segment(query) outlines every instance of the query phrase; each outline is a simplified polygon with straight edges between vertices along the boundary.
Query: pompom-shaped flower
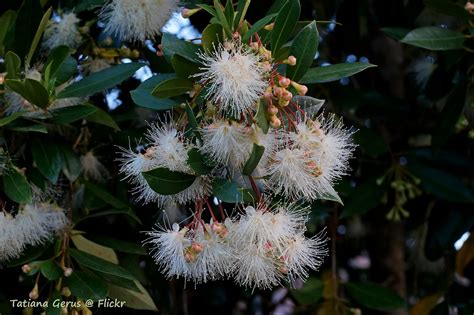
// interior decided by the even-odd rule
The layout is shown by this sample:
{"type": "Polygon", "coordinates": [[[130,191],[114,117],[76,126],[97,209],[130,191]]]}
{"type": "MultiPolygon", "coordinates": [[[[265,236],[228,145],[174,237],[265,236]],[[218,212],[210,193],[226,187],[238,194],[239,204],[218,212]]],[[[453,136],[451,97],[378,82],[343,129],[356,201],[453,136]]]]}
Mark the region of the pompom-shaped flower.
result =
{"type": "Polygon", "coordinates": [[[268,85],[268,68],[264,66],[260,58],[255,52],[239,43],[235,42],[227,42],[222,45],[220,45],[210,54],[199,54],[204,66],[200,69],[204,71],[194,76],[200,78],[200,83],[207,87],[207,95],[217,106],[221,113],[227,113],[235,117],[240,117],[240,115],[248,111],[256,108],[256,104],[259,99],[264,93],[268,85]]]}
{"type": "Polygon", "coordinates": [[[173,12],[178,10],[178,0],[110,0],[104,7],[100,15],[106,24],[105,32],[116,36],[125,41],[142,41],[160,34],[160,30],[168,20],[173,12]]]}
{"type": "Polygon", "coordinates": [[[76,48],[80,45],[82,41],[82,37],[78,30],[78,24],[81,20],[73,13],[65,13],[60,17],[56,17],[50,20],[48,23],[44,33],[44,37],[42,45],[43,49],[52,49],[59,46],[63,45],[68,46],[72,48],[76,48]]]}

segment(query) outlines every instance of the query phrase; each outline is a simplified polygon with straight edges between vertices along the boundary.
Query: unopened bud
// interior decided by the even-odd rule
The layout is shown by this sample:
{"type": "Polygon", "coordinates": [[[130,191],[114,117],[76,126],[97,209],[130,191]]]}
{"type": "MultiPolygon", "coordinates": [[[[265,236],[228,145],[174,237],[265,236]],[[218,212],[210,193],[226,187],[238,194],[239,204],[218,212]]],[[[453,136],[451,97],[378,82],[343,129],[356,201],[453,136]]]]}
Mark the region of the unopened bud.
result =
{"type": "Polygon", "coordinates": [[[259,44],[256,42],[251,42],[249,46],[250,46],[250,48],[254,50],[258,50],[259,48],[259,44]]]}
{"type": "Polygon", "coordinates": [[[464,7],[466,11],[468,11],[469,14],[474,15],[474,4],[468,1],[465,6],[466,7],[464,7]]]}
{"type": "Polygon", "coordinates": [[[286,88],[290,85],[291,81],[291,80],[285,77],[281,77],[279,80],[279,84],[281,87],[286,88]]]}
{"type": "Polygon", "coordinates": [[[33,289],[29,294],[29,298],[33,300],[34,300],[38,299],[39,295],[38,285],[36,282],[35,285],[33,289]]]}
{"type": "Polygon", "coordinates": [[[270,23],[270,24],[264,26],[264,29],[268,31],[272,31],[274,26],[274,23],[270,23]]]}
{"type": "Polygon", "coordinates": [[[289,100],[286,100],[282,98],[280,100],[279,98],[278,105],[281,107],[285,107],[289,105],[289,100]]]}
{"type": "Polygon", "coordinates": [[[282,88],[275,86],[273,88],[273,94],[278,98],[282,96],[283,90],[282,88]]]}
{"type": "Polygon", "coordinates": [[[68,287],[63,287],[61,291],[61,295],[62,295],[66,297],[72,296],[71,295],[72,293],[68,287]]]}
{"type": "Polygon", "coordinates": [[[267,113],[271,115],[272,116],[276,115],[278,113],[278,109],[277,107],[273,105],[269,105],[267,108],[267,113]]]}
{"type": "Polygon", "coordinates": [[[26,264],[22,266],[22,269],[23,273],[28,273],[32,271],[30,270],[32,270],[30,265],[28,264],[26,264]]]}
{"type": "Polygon", "coordinates": [[[295,88],[298,93],[298,94],[303,96],[308,92],[308,88],[304,85],[299,84],[294,81],[291,81],[291,85],[295,88]]]}
{"type": "Polygon", "coordinates": [[[196,253],[199,253],[203,251],[204,247],[202,244],[195,242],[191,245],[192,250],[196,253]]]}
{"type": "Polygon", "coordinates": [[[293,94],[290,92],[286,90],[284,90],[282,94],[282,98],[287,101],[289,101],[293,98],[293,94]]]}
{"type": "Polygon", "coordinates": [[[292,56],[290,56],[285,60],[282,62],[285,64],[287,64],[291,66],[295,66],[297,61],[296,57],[292,56]]]}
{"type": "Polygon", "coordinates": [[[188,18],[194,14],[200,11],[202,9],[200,8],[190,9],[184,8],[181,12],[182,17],[184,18],[188,18]]]}
{"type": "Polygon", "coordinates": [[[130,57],[131,53],[131,49],[127,47],[125,47],[121,49],[120,52],[121,56],[124,57],[130,57]]]}
{"type": "Polygon", "coordinates": [[[239,40],[241,39],[241,36],[239,32],[234,32],[232,36],[234,38],[232,39],[239,40]]]}
{"type": "Polygon", "coordinates": [[[73,273],[73,269],[69,267],[67,268],[63,268],[65,278],[66,277],[72,276],[70,275],[73,273]]]}
{"type": "Polygon", "coordinates": [[[270,120],[270,126],[273,128],[279,128],[281,126],[281,122],[280,119],[275,116],[272,116],[270,120]]]}

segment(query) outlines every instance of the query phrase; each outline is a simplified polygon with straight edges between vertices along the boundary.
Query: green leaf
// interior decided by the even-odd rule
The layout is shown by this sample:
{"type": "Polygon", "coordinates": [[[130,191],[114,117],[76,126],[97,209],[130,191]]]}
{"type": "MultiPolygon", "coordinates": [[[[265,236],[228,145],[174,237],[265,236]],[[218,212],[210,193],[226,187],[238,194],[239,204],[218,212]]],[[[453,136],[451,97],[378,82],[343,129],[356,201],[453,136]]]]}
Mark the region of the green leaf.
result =
{"type": "Polygon", "coordinates": [[[106,298],[108,290],[107,284],[104,281],[97,277],[84,272],[78,271],[74,271],[71,275],[65,279],[65,283],[67,287],[71,290],[72,294],[77,297],[85,300],[90,299],[94,300],[98,300],[106,298]]]}
{"type": "Polygon", "coordinates": [[[40,22],[38,27],[36,28],[36,32],[31,45],[28,53],[26,57],[25,64],[27,68],[30,66],[30,62],[34,54],[46,27],[50,16],[52,11],[52,7],[50,7],[44,14],[40,22]]]}
{"type": "Polygon", "coordinates": [[[324,200],[337,202],[341,204],[341,205],[345,205],[339,195],[335,189],[331,187],[331,190],[329,191],[323,192],[325,193],[320,194],[319,199],[324,200]]]}
{"type": "Polygon", "coordinates": [[[193,90],[194,86],[193,82],[187,79],[177,78],[172,78],[162,82],[158,84],[152,92],[152,95],[161,98],[167,98],[180,95],[192,90],[193,90]]]}
{"type": "Polygon", "coordinates": [[[40,269],[43,276],[49,280],[54,280],[58,279],[63,276],[63,271],[61,267],[53,261],[52,260],[48,260],[41,264],[40,269]]]}
{"type": "Polygon", "coordinates": [[[114,264],[118,265],[119,261],[117,255],[113,249],[96,243],[84,237],[80,231],[73,230],[71,233],[71,240],[77,249],[99,258],[107,261],[114,264]]]}
{"type": "Polygon", "coordinates": [[[168,79],[175,78],[177,74],[171,73],[161,73],[153,76],[141,83],[136,89],[137,90],[145,90],[149,92],[151,95],[151,91],[160,83],[168,79]]]}
{"type": "Polygon", "coordinates": [[[103,188],[91,182],[86,181],[82,181],[86,189],[93,194],[107,203],[118,209],[122,209],[127,208],[130,206],[125,202],[120,200],[103,188]]]}
{"type": "Polygon", "coordinates": [[[25,176],[17,171],[16,169],[10,169],[7,173],[3,175],[3,181],[4,191],[7,196],[12,200],[18,203],[22,204],[26,204],[31,203],[32,198],[31,189],[29,184],[25,176]]]}
{"type": "Polygon", "coordinates": [[[235,16],[233,25],[233,29],[236,30],[237,30],[239,26],[242,22],[244,19],[251,1],[249,0],[239,0],[235,16]]]}
{"type": "Polygon", "coordinates": [[[254,143],[252,151],[250,156],[243,168],[242,173],[244,175],[250,176],[254,170],[257,166],[264,153],[266,147],[258,145],[254,143]]]}
{"type": "Polygon", "coordinates": [[[88,10],[92,10],[95,8],[100,7],[104,4],[106,0],[81,0],[80,2],[79,0],[74,8],[74,12],[79,13],[88,10]]]}
{"type": "Polygon", "coordinates": [[[12,10],[7,10],[0,18],[0,51],[1,51],[4,44],[5,39],[8,33],[12,28],[15,22],[17,16],[16,12],[12,10]]]}
{"type": "Polygon", "coordinates": [[[77,70],[77,66],[78,66],[76,59],[70,56],[68,56],[59,66],[57,70],[54,75],[55,75],[55,80],[56,86],[61,84],[67,81],[74,75],[77,70]]]}
{"type": "Polygon", "coordinates": [[[179,172],[171,171],[165,168],[157,168],[150,171],[141,173],[151,188],[156,192],[163,195],[171,195],[176,194],[191,186],[195,182],[196,176],[183,173],[179,172]]]}
{"type": "Polygon", "coordinates": [[[189,104],[186,104],[185,109],[189,123],[189,131],[197,135],[198,138],[200,138],[200,136],[197,130],[198,128],[198,123],[193,111],[189,104]]]}
{"type": "Polygon", "coordinates": [[[57,182],[63,163],[62,155],[61,152],[56,144],[48,140],[42,139],[36,139],[32,141],[31,149],[34,161],[41,174],[51,182],[54,184],[57,182]]]}
{"type": "Polygon", "coordinates": [[[197,4],[197,7],[199,7],[203,9],[207,12],[214,17],[215,15],[216,17],[216,13],[215,9],[211,6],[206,4],[197,4]]]}
{"type": "Polygon", "coordinates": [[[402,309],[406,309],[406,304],[404,300],[397,294],[393,291],[389,289],[375,284],[369,283],[357,283],[349,282],[345,284],[345,287],[352,298],[357,302],[362,305],[368,308],[383,311],[392,311],[402,309]]]}
{"type": "Polygon", "coordinates": [[[164,54],[170,58],[175,54],[179,55],[187,59],[192,62],[197,62],[197,54],[200,50],[199,46],[183,40],[178,39],[175,35],[164,33],[162,39],[162,47],[164,54]]]}
{"type": "Polygon", "coordinates": [[[255,117],[257,125],[260,127],[265,134],[268,133],[269,127],[269,125],[266,114],[267,108],[266,102],[262,99],[260,99],[256,116],[255,117]]]}
{"type": "Polygon", "coordinates": [[[223,33],[222,35],[223,30],[222,26],[219,24],[210,24],[203,30],[202,37],[202,45],[205,51],[208,53],[212,52],[216,48],[218,44],[223,42],[223,33]]]}
{"type": "Polygon", "coordinates": [[[9,124],[9,123],[14,121],[22,116],[23,116],[24,112],[17,112],[13,114],[0,119],[0,127],[2,127],[9,124]]]}
{"type": "Polygon", "coordinates": [[[127,241],[121,240],[107,236],[99,236],[91,238],[96,242],[105,246],[112,248],[118,252],[126,253],[136,255],[146,255],[147,253],[145,249],[141,246],[133,242],[129,242],[127,241]]]}
{"type": "Polygon", "coordinates": [[[232,37],[232,30],[230,26],[229,22],[226,17],[224,10],[224,8],[220,2],[219,0],[213,0],[215,11],[216,9],[216,16],[215,16],[225,31],[228,37],[232,37]]]}
{"type": "Polygon", "coordinates": [[[187,162],[191,169],[197,173],[195,174],[202,175],[206,175],[210,173],[212,169],[207,165],[205,163],[203,157],[197,148],[193,148],[188,151],[188,157],[187,162]]]}
{"type": "Polygon", "coordinates": [[[144,89],[138,89],[136,90],[130,91],[131,97],[135,104],[141,107],[156,110],[167,110],[179,105],[179,103],[173,100],[165,98],[159,98],[154,96],[148,91],[144,89]]]}
{"type": "Polygon", "coordinates": [[[469,21],[469,16],[467,10],[463,6],[448,0],[423,0],[424,4],[431,9],[437,13],[452,16],[460,19],[463,21],[469,21]]]}
{"type": "Polygon", "coordinates": [[[381,186],[376,184],[376,178],[370,178],[364,182],[357,185],[347,198],[345,198],[346,202],[341,215],[341,218],[351,217],[357,215],[361,215],[375,208],[379,203],[385,191],[381,186]]]}
{"type": "Polygon", "coordinates": [[[291,289],[291,293],[298,303],[302,305],[309,305],[317,303],[321,299],[323,294],[324,284],[321,280],[311,277],[304,284],[302,288],[298,289],[291,289]]]}
{"type": "Polygon", "coordinates": [[[46,67],[50,65],[50,78],[52,79],[56,78],[57,73],[62,65],[70,55],[70,50],[68,46],[58,46],[50,51],[48,57],[46,61],[45,66],[46,67]]]}
{"type": "Polygon", "coordinates": [[[407,28],[393,27],[384,27],[386,28],[381,28],[381,32],[382,31],[388,36],[398,41],[399,41],[405,37],[410,31],[411,30],[407,28]]]}
{"type": "Polygon", "coordinates": [[[171,63],[178,77],[182,78],[187,79],[200,71],[199,66],[198,64],[190,61],[183,57],[179,55],[173,55],[171,59],[171,63]]]}
{"type": "Polygon", "coordinates": [[[53,303],[62,302],[62,297],[59,291],[55,290],[54,290],[50,296],[48,300],[48,306],[46,309],[45,315],[61,315],[61,308],[57,306],[56,305],[56,304],[53,305],[53,303]]]}
{"type": "Polygon", "coordinates": [[[53,121],[60,124],[68,124],[86,117],[95,113],[98,109],[97,107],[90,105],[78,105],[69,107],[60,108],[51,112],[53,116],[53,121]]]}
{"type": "Polygon", "coordinates": [[[139,69],[145,65],[141,63],[126,63],[124,64],[120,64],[92,74],[84,78],[83,79],[68,86],[56,96],[58,98],[84,97],[113,87],[120,83],[134,74],[139,69]]]}
{"type": "Polygon", "coordinates": [[[212,185],[215,196],[220,200],[224,202],[231,203],[237,203],[247,201],[251,202],[256,200],[251,190],[239,187],[236,182],[231,181],[221,178],[217,178],[213,181],[212,185]]]}
{"type": "Polygon", "coordinates": [[[270,14],[272,15],[268,15],[254,23],[251,27],[244,35],[242,38],[242,43],[247,43],[253,35],[254,34],[260,31],[263,27],[271,22],[277,15],[278,14],[270,14]]]}
{"type": "Polygon", "coordinates": [[[144,287],[137,281],[135,283],[139,289],[140,293],[122,288],[114,285],[109,286],[109,296],[120,301],[126,301],[125,306],[129,308],[141,310],[146,310],[157,311],[157,308],[153,300],[144,287]]]}
{"type": "Polygon", "coordinates": [[[46,108],[49,104],[49,94],[45,87],[39,82],[35,80],[27,78],[23,81],[11,79],[6,80],[7,85],[15,92],[19,94],[29,102],[41,108],[46,108]]]}
{"type": "Polygon", "coordinates": [[[5,58],[5,64],[7,73],[6,78],[11,79],[16,79],[18,78],[18,74],[20,70],[21,65],[21,61],[20,57],[13,52],[11,51],[10,51],[6,53],[5,58]]]}
{"type": "Polygon", "coordinates": [[[76,226],[79,222],[81,222],[85,220],[91,219],[99,217],[115,215],[125,215],[129,217],[142,226],[142,222],[137,216],[132,209],[133,208],[124,208],[122,209],[107,210],[105,211],[95,212],[88,215],[79,219],[75,222],[76,226]]]}
{"type": "Polygon", "coordinates": [[[301,8],[298,0],[289,0],[281,9],[276,17],[275,22],[273,29],[271,33],[271,46],[272,50],[275,55],[277,54],[279,50],[286,42],[292,33],[294,29],[299,18],[301,8]]]}
{"type": "Polygon", "coordinates": [[[121,130],[113,118],[105,111],[97,107],[95,112],[91,114],[86,117],[86,120],[92,122],[106,126],[118,131],[119,130],[121,130]]]}
{"type": "Polygon", "coordinates": [[[355,142],[357,143],[364,153],[372,157],[377,157],[388,152],[389,148],[388,148],[387,144],[381,134],[372,129],[368,128],[361,128],[355,133],[353,137],[355,142]]]}
{"type": "Polygon", "coordinates": [[[64,163],[63,164],[62,171],[69,181],[74,182],[79,176],[82,171],[82,167],[79,156],[74,152],[72,148],[66,145],[62,145],[60,148],[63,155],[63,159],[64,163]]]}
{"type": "Polygon", "coordinates": [[[31,124],[33,125],[14,126],[9,126],[6,128],[13,131],[22,132],[34,132],[46,134],[48,133],[47,129],[45,125],[37,124],[31,124]]]}
{"type": "Polygon", "coordinates": [[[331,65],[322,67],[310,68],[302,78],[299,82],[304,84],[323,83],[340,80],[340,79],[351,76],[364,70],[373,67],[377,66],[369,63],[355,62],[353,63],[347,63],[331,65]]]}
{"type": "Polygon", "coordinates": [[[292,44],[290,49],[289,54],[295,56],[297,61],[295,66],[286,66],[286,76],[294,81],[299,81],[307,71],[310,67],[313,62],[318,49],[319,41],[319,34],[316,26],[316,22],[314,21],[308,25],[303,28],[296,36],[292,44]]]}
{"type": "Polygon", "coordinates": [[[110,275],[127,279],[131,280],[135,280],[135,277],[129,273],[126,269],[120,266],[98,257],[76,249],[70,248],[69,252],[72,258],[80,265],[104,274],[110,275]]]}
{"type": "Polygon", "coordinates": [[[401,41],[403,43],[423,48],[430,50],[451,50],[462,49],[465,38],[462,33],[439,27],[433,26],[428,27],[423,27],[415,29],[408,33],[401,41]]]}

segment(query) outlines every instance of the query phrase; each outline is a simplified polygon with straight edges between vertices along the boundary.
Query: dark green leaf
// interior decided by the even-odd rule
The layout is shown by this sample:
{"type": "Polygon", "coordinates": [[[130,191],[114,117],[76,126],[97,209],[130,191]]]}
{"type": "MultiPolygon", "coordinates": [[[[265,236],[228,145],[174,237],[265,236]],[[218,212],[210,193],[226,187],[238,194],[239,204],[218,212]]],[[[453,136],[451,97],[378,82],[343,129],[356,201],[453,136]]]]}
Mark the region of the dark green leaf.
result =
{"type": "Polygon", "coordinates": [[[146,255],[147,253],[145,249],[141,246],[136,244],[137,243],[125,241],[109,237],[110,236],[98,236],[91,238],[96,242],[100,244],[114,249],[119,252],[137,255],[146,255]]]}
{"type": "Polygon", "coordinates": [[[79,298],[84,299],[90,299],[95,300],[104,299],[107,295],[108,290],[107,285],[104,281],[97,277],[84,272],[78,271],[74,271],[71,276],[65,279],[65,283],[71,291],[73,295],[79,298]]]}
{"type": "Polygon", "coordinates": [[[432,50],[454,50],[463,48],[463,43],[465,39],[462,33],[439,27],[433,26],[428,27],[423,27],[415,29],[408,33],[401,41],[403,43],[427,49],[432,50]]]}
{"type": "Polygon", "coordinates": [[[46,61],[45,66],[46,67],[50,65],[50,79],[54,79],[61,66],[66,60],[69,56],[70,54],[70,50],[68,46],[59,46],[50,51],[50,52],[46,61]]]}
{"type": "Polygon", "coordinates": [[[299,304],[304,305],[309,305],[317,303],[322,297],[324,286],[323,282],[321,280],[312,277],[306,281],[301,289],[291,289],[291,293],[299,304]]]}
{"type": "Polygon", "coordinates": [[[83,79],[68,86],[56,96],[59,98],[80,97],[88,96],[115,86],[131,76],[145,64],[139,63],[127,63],[123,64],[120,64],[92,74],[84,78],[83,79]]]}
{"type": "Polygon", "coordinates": [[[199,69],[199,65],[195,63],[190,61],[183,57],[179,55],[174,55],[171,59],[171,63],[178,77],[186,79],[190,78],[191,76],[200,71],[199,69]]]}
{"type": "Polygon", "coordinates": [[[105,260],[98,257],[76,249],[70,248],[69,252],[72,258],[80,265],[96,271],[102,273],[131,280],[135,280],[135,277],[129,273],[126,269],[120,266],[105,260]]]}
{"type": "Polygon", "coordinates": [[[48,260],[41,264],[40,269],[43,276],[49,280],[54,280],[58,279],[63,276],[63,271],[61,267],[53,261],[52,260],[48,260]]]}
{"type": "Polygon", "coordinates": [[[242,174],[250,176],[254,170],[257,166],[261,159],[265,150],[265,146],[260,146],[254,143],[252,151],[250,156],[243,168],[242,173],[242,174]]]}
{"type": "Polygon", "coordinates": [[[11,130],[19,132],[36,132],[46,134],[48,133],[47,129],[45,125],[37,124],[33,124],[33,125],[14,126],[10,126],[6,127],[10,130],[11,130]]]}
{"type": "Polygon", "coordinates": [[[429,8],[438,13],[455,17],[460,19],[463,21],[468,21],[469,17],[467,10],[461,5],[448,0],[423,0],[424,4],[429,8]]]}
{"type": "Polygon", "coordinates": [[[235,18],[233,16],[234,22],[233,24],[234,30],[237,30],[239,26],[239,25],[244,19],[249,6],[251,1],[249,0],[239,0],[236,11],[235,18]]]}
{"type": "Polygon", "coordinates": [[[298,0],[289,0],[281,9],[276,17],[275,22],[273,29],[271,33],[271,45],[273,53],[277,54],[279,49],[285,44],[289,37],[292,33],[294,29],[299,18],[301,8],[298,0]]]}
{"type": "Polygon", "coordinates": [[[202,175],[206,175],[210,173],[211,172],[211,168],[205,164],[204,160],[202,156],[197,148],[193,148],[188,151],[188,157],[187,162],[191,169],[196,172],[196,174],[202,175]]]}
{"type": "Polygon", "coordinates": [[[20,173],[15,169],[10,169],[7,173],[3,175],[3,179],[4,191],[7,196],[12,200],[18,203],[24,204],[31,203],[32,197],[30,186],[25,176],[20,173]]]}
{"type": "Polygon", "coordinates": [[[212,52],[219,44],[223,42],[223,33],[222,35],[223,30],[221,25],[219,24],[210,24],[203,30],[202,37],[202,45],[205,51],[208,53],[212,52]]]}
{"type": "Polygon", "coordinates": [[[15,43],[15,51],[20,57],[22,60],[25,57],[30,47],[43,15],[43,11],[41,6],[40,1],[34,0],[24,0],[17,14],[14,30],[14,37],[22,40],[17,40],[15,43]]]}
{"type": "Polygon", "coordinates": [[[175,54],[177,54],[187,59],[192,62],[197,62],[197,54],[200,50],[199,46],[183,40],[178,39],[175,35],[164,33],[162,39],[162,47],[164,54],[170,58],[175,54]]]}
{"type": "Polygon", "coordinates": [[[242,42],[246,43],[250,40],[251,36],[259,31],[266,25],[270,23],[276,16],[276,14],[273,14],[266,16],[258,21],[252,25],[250,29],[246,32],[242,38],[242,42]]]}
{"type": "Polygon", "coordinates": [[[120,200],[103,188],[91,182],[85,181],[83,181],[83,185],[84,184],[86,189],[90,192],[104,201],[109,204],[118,209],[122,209],[127,208],[129,207],[127,203],[123,201],[120,200]]]}
{"type": "Polygon", "coordinates": [[[57,182],[63,163],[62,155],[57,145],[50,141],[41,139],[35,139],[32,143],[31,147],[33,158],[37,167],[43,176],[47,179],[54,184],[57,182]]]}
{"type": "Polygon", "coordinates": [[[86,117],[96,112],[98,109],[97,107],[90,105],[77,105],[75,106],[67,107],[58,109],[50,112],[52,113],[54,122],[61,124],[68,124],[86,117]]]}
{"type": "Polygon", "coordinates": [[[139,224],[141,225],[143,224],[131,208],[122,208],[124,209],[119,209],[109,210],[97,212],[92,213],[86,216],[81,218],[74,223],[77,224],[85,220],[101,217],[115,215],[124,215],[129,217],[139,224]]]}
{"type": "Polygon", "coordinates": [[[48,302],[48,306],[46,309],[45,315],[61,315],[61,308],[55,304],[53,307],[53,303],[57,303],[58,300],[60,304],[62,301],[62,297],[59,291],[54,290],[49,298],[48,302]]]}
{"type": "Polygon", "coordinates": [[[8,9],[0,18],[0,50],[1,50],[4,43],[6,37],[8,33],[12,28],[15,22],[17,15],[15,11],[9,10],[8,9]]]}
{"type": "Polygon", "coordinates": [[[13,52],[11,51],[10,51],[6,53],[5,58],[5,64],[7,73],[6,78],[11,79],[16,79],[18,78],[18,74],[20,70],[21,65],[21,61],[20,57],[13,52]]]}
{"type": "Polygon", "coordinates": [[[52,11],[52,7],[50,7],[44,14],[37,28],[32,42],[30,48],[26,57],[25,64],[28,68],[30,66],[30,62],[36,50],[45,29],[49,20],[52,11]]]}
{"type": "Polygon", "coordinates": [[[406,308],[406,304],[404,300],[397,294],[393,291],[389,289],[375,284],[369,283],[357,283],[349,282],[344,285],[351,297],[355,300],[360,304],[368,308],[383,311],[392,311],[406,308]]]}
{"type": "Polygon", "coordinates": [[[397,27],[384,27],[386,28],[381,28],[381,32],[382,31],[388,36],[398,41],[399,41],[405,37],[410,31],[410,29],[397,27]]]}
{"type": "Polygon", "coordinates": [[[161,73],[156,75],[155,75],[146,80],[139,85],[136,90],[147,90],[151,95],[151,91],[160,83],[168,79],[175,78],[177,74],[171,73],[161,73]]]}
{"type": "Polygon", "coordinates": [[[74,9],[74,12],[80,13],[86,10],[92,10],[98,7],[100,7],[104,4],[106,0],[80,0],[82,1],[78,1],[77,4],[74,9]]]}
{"type": "Polygon", "coordinates": [[[150,171],[141,173],[151,188],[158,193],[164,195],[171,195],[176,194],[191,186],[195,182],[196,176],[183,173],[179,172],[171,171],[165,168],[157,168],[150,171]]]}
{"type": "Polygon", "coordinates": [[[63,83],[69,80],[75,73],[78,65],[76,59],[70,56],[68,56],[59,66],[57,70],[54,75],[55,75],[55,81],[56,85],[62,84],[63,83]]]}
{"type": "Polygon", "coordinates": [[[64,145],[60,148],[63,155],[63,159],[64,163],[63,164],[62,171],[69,181],[74,182],[79,176],[82,170],[82,167],[79,156],[68,146],[64,145]]]}
{"type": "Polygon", "coordinates": [[[224,202],[233,203],[237,203],[245,201],[247,202],[251,202],[256,200],[251,190],[245,189],[238,186],[236,182],[231,181],[221,178],[215,178],[212,185],[215,196],[220,200],[224,202]]]}
{"type": "Polygon", "coordinates": [[[167,98],[180,95],[192,90],[193,90],[194,86],[193,82],[187,79],[177,78],[172,78],[167,80],[163,81],[157,85],[155,89],[152,91],[152,95],[161,98],[167,98]]]}
{"type": "Polygon", "coordinates": [[[222,5],[219,0],[213,0],[214,2],[214,7],[216,11],[216,16],[215,16],[219,22],[221,24],[227,35],[227,36],[231,37],[232,35],[232,30],[229,24],[233,22],[232,21],[228,21],[224,11],[224,7],[222,5]]]}
{"type": "Polygon", "coordinates": [[[364,152],[372,157],[376,157],[388,152],[388,147],[384,139],[379,132],[374,131],[373,129],[367,128],[361,128],[356,132],[354,136],[354,140],[364,152]]]}
{"type": "Polygon", "coordinates": [[[255,117],[257,125],[260,127],[265,134],[267,133],[269,129],[269,125],[266,114],[267,108],[267,107],[264,100],[260,99],[259,104],[256,116],[255,117]]]}
{"type": "Polygon", "coordinates": [[[142,107],[151,109],[156,110],[167,110],[179,105],[179,103],[173,100],[165,98],[159,98],[152,95],[148,90],[142,89],[138,89],[136,90],[130,91],[131,97],[135,104],[142,107]]]}
{"type": "Polygon", "coordinates": [[[373,67],[377,66],[369,63],[355,62],[353,63],[347,63],[331,65],[322,67],[310,68],[302,78],[299,83],[307,84],[318,83],[322,83],[340,80],[340,79],[351,76],[364,70],[373,67]]]}
{"type": "Polygon", "coordinates": [[[289,54],[295,56],[297,61],[295,66],[287,66],[286,71],[286,76],[294,81],[299,81],[303,76],[309,68],[314,60],[318,48],[319,42],[319,34],[316,26],[316,22],[314,21],[308,25],[303,28],[296,36],[292,44],[290,49],[289,54]]]}
{"type": "Polygon", "coordinates": [[[11,122],[12,122],[22,116],[23,116],[24,112],[17,112],[13,114],[0,119],[0,127],[2,127],[9,124],[11,122]]]}
{"type": "Polygon", "coordinates": [[[346,199],[345,197],[346,202],[341,215],[343,218],[357,215],[361,215],[375,208],[379,203],[385,191],[381,186],[376,184],[376,178],[371,178],[364,182],[356,186],[356,187],[350,194],[346,199]]]}
{"type": "Polygon", "coordinates": [[[49,104],[49,94],[45,87],[39,82],[35,80],[27,78],[23,82],[19,80],[7,79],[6,82],[9,87],[15,92],[19,94],[29,102],[41,108],[46,108],[49,104]]]}
{"type": "Polygon", "coordinates": [[[120,130],[119,126],[117,124],[113,118],[106,112],[100,108],[96,108],[97,110],[93,113],[87,116],[85,120],[106,126],[116,130],[120,130]]]}

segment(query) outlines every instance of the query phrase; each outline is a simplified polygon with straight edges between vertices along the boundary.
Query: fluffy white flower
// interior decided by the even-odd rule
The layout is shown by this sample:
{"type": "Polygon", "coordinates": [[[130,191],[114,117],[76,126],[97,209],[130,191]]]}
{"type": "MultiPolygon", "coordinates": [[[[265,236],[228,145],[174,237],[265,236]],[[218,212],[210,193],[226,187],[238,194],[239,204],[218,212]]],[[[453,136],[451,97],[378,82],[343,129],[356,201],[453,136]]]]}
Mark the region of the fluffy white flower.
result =
{"type": "Polygon", "coordinates": [[[426,56],[416,59],[411,66],[410,72],[413,76],[416,83],[421,89],[425,88],[431,76],[438,66],[435,62],[435,59],[431,56],[426,56]]]}
{"type": "Polygon", "coordinates": [[[43,49],[52,49],[58,46],[64,45],[72,48],[76,48],[80,45],[82,41],[82,37],[78,30],[77,24],[81,21],[74,13],[66,13],[56,19],[51,19],[48,23],[44,33],[44,37],[42,45],[43,49]]]}
{"type": "Polygon", "coordinates": [[[211,54],[199,54],[204,66],[200,69],[204,71],[194,76],[200,78],[200,83],[206,86],[207,90],[206,96],[210,98],[217,106],[221,113],[227,113],[235,117],[240,117],[240,115],[248,111],[256,108],[256,104],[260,97],[264,94],[265,90],[268,85],[267,76],[267,71],[256,54],[249,49],[236,42],[228,42],[215,48],[211,54]]]}
{"type": "Polygon", "coordinates": [[[84,175],[87,179],[91,179],[97,181],[103,181],[110,177],[109,173],[107,169],[99,160],[94,154],[93,150],[89,151],[80,158],[82,170],[84,175]]]}
{"type": "Polygon", "coordinates": [[[7,261],[11,259],[19,256],[24,249],[25,245],[17,236],[16,229],[16,223],[14,218],[10,214],[0,211],[0,262],[7,261]]]}
{"type": "Polygon", "coordinates": [[[152,38],[160,34],[160,30],[168,20],[173,12],[178,10],[178,0],[110,0],[104,7],[100,15],[106,24],[105,32],[116,36],[125,41],[143,41],[148,38],[152,38]]]}

